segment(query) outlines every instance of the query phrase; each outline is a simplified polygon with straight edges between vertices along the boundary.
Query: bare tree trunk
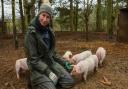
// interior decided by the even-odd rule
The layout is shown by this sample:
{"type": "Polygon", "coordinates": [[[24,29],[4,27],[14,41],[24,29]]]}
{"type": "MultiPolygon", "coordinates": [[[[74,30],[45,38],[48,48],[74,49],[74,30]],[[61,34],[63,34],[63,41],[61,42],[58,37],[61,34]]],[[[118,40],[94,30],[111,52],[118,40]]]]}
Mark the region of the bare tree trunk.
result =
{"type": "Polygon", "coordinates": [[[41,0],[39,0],[38,3],[38,11],[39,11],[41,4],[41,0]]]}
{"type": "Polygon", "coordinates": [[[23,14],[22,1],[23,0],[19,0],[19,5],[20,11],[21,21],[22,25],[21,23],[22,27],[21,28],[22,30],[23,35],[24,34],[26,30],[25,25],[25,20],[23,14]]]}
{"type": "Polygon", "coordinates": [[[126,0],[127,5],[126,6],[128,9],[128,0],[126,0]]]}
{"type": "Polygon", "coordinates": [[[2,12],[2,34],[6,33],[5,32],[4,29],[5,31],[4,26],[4,2],[5,1],[1,0],[2,12]]]}
{"type": "Polygon", "coordinates": [[[85,30],[83,30],[87,32],[85,32],[86,38],[85,38],[87,42],[89,39],[88,35],[89,31],[88,27],[89,23],[89,17],[92,12],[92,1],[94,0],[87,0],[87,4],[86,5],[85,0],[84,1],[84,18],[85,26],[85,30]]]}
{"type": "Polygon", "coordinates": [[[18,40],[17,36],[16,32],[17,34],[16,30],[15,17],[15,0],[12,0],[12,16],[13,28],[13,36],[15,48],[16,50],[18,47],[18,40]]]}
{"type": "Polygon", "coordinates": [[[74,29],[73,18],[74,18],[73,11],[73,0],[70,0],[70,31],[73,31],[74,29]]]}
{"type": "Polygon", "coordinates": [[[109,39],[112,39],[113,33],[113,25],[112,12],[113,7],[112,0],[107,0],[107,14],[108,12],[107,17],[107,28],[109,39]]]}
{"type": "MultiPolygon", "coordinates": [[[[60,8],[62,8],[64,8],[62,2],[62,0],[59,0],[59,2],[60,8]]],[[[60,31],[63,31],[63,25],[64,24],[60,23],[60,31]]],[[[60,14],[64,11],[61,9],[60,10],[59,17],[60,18],[62,18],[62,14],[60,14]]]]}
{"type": "Polygon", "coordinates": [[[35,13],[35,5],[33,5],[31,11],[31,16],[32,14],[31,18],[34,18],[36,14],[35,13]]]}
{"type": "Polygon", "coordinates": [[[28,18],[27,14],[26,3],[26,1],[24,0],[23,1],[24,13],[24,15],[25,27],[29,26],[27,25],[29,24],[27,18],[28,20],[27,16],[28,18]]]}
{"type": "Polygon", "coordinates": [[[75,14],[74,12],[75,17],[74,15],[75,19],[74,17],[75,22],[74,20],[75,25],[74,26],[74,30],[77,31],[77,29],[78,23],[77,25],[78,21],[78,7],[79,1],[77,0],[75,0],[76,4],[76,6],[74,10],[75,14]]]}
{"type": "Polygon", "coordinates": [[[101,28],[102,24],[101,19],[101,12],[100,14],[101,10],[101,0],[97,0],[97,8],[96,21],[96,31],[101,31],[102,29],[101,28]]]}
{"type": "Polygon", "coordinates": [[[88,30],[88,24],[89,20],[88,17],[85,17],[86,21],[85,22],[86,33],[85,31],[86,37],[86,41],[90,40],[89,39],[88,34],[89,31],[88,30]]]}
{"type": "Polygon", "coordinates": [[[27,21],[26,20],[27,27],[29,22],[30,23],[31,18],[32,18],[30,13],[32,8],[35,3],[35,0],[31,0],[31,2],[28,2],[28,0],[24,0],[24,4],[25,14],[26,17],[25,17],[27,21]]]}

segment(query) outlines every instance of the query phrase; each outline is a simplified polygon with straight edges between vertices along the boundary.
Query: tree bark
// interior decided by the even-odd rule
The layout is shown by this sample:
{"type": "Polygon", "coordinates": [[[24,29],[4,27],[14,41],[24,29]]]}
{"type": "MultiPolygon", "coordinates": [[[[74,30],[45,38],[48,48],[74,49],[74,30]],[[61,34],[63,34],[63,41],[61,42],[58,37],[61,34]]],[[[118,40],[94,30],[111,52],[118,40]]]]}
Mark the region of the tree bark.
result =
{"type": "Polygon", "coordinates": [[[6,33],[5,32],[4,25],[4,2],[5,1],[1,0],[2,12],[2,34],[6,33]]]}
{"type": "Polygon", "coordinates": [[[128,0],[126,0],[127,5],[126,6],[128,9],[128,0]]]}
{"type": "Polygon", "coordinates": [[[21,23],[22,27],[21,25],[22,33],[24,34],[26,30],[25,25],[25,21],[23,13],[22,2],[22,0],[19,0],[19,6],[21,19],[21,23]]]}
{"type": "Polygon", "coordinates": [[[101,28],[102,24],[101,19],[101,12],[100,14],[101,10],[101,0],[97,0],[97,8],[96,21],[96,30],[97,32],[103,30],[101,28]]]}
{"type": "Polygon", "coordinates": [[[73,18],[74,18],[73,11],[73,0],[70,0],[70,31],[73,31],[74,29],[73,18]]]}
{"type": "Polygon", "coordinates": [[[74,21],[75,19],[74,24],[75,22],[74,28],[76,32],[77,30],[78,23],[77,25],[78,21],[78,7],[79,1],[78,0],[74,1],[76,2],[76,5],[74,13],[75,11],[74,15],[75,15],[74,21]]]}
{"type": "Polygon", "coordinates": [[[28,0],[23,0],[24,2],[25,15],[26,17],[25,16],[27,27],[29,22],[30,23],[32,17],[31,14],[31,10],[34,4],[35,4],[35,0],[31,0],[31,2],[28,2],[28,0]]]}
{"type": "Polygon", "coordinates": [[[113,33],[113,25],[112,27],[113,23],[113,18],[112,20],[113,16],[113,13],[112,8],[113,10],[113,5],[112,0],[107,0],[107,28],[109,39],[112,39],[113,33]]]}
{"type": "Polygon", "coordinates": [[[89,27],[88,29],[89,25],[88,27],[89,23],[89,17],[92,12],[92,1],[94,0],[87,0],[87,5],[85,2],[86,0],[84,0],[84,12],[83,11],[84,15],[84,19],[85,25],[85,31],[84,29],[85,33],[85,37],[87,38],[85,38],[87,42],[89,39],[88,35],[89,31],[89,27]]]}
{"type": "Polygon", "coordinates": [[[16,50],[18,47],[18,40],[17,36],[16,32],[17,34],[16,30],[15,17],[15,0],[12,0],[12,16],[13,28],[13,36],[15,48],[16,50]]]}

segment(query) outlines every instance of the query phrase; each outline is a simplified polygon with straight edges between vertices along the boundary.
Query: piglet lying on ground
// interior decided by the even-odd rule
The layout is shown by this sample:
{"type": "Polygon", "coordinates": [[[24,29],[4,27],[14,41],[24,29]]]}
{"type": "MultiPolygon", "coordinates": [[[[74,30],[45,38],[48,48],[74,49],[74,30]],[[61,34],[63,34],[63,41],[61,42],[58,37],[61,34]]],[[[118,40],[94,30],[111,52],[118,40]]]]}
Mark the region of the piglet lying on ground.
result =
{"type": "Polygon", "coordinates": [[[64,55],[61,57],[68,61],[70,60],[72,56],[72,52],[70,51],[66,51],[64,55]]]}
{"type": "Polygon", "coordinates": [[[20,73],[24,73],[28,70],[27,59],[28,58],[24,58],[16,60],[15,69],[16,67],[16,73],[18,80],[20,77],[20,73]]]}
{"type": "Polygon", "coordinates": [[[98,67],[98,59],[96,55],[91,55],[87,58],[85,59],[87,60],[83,60],[78,63],[79,64],[74,65],[73,69],[71,73],[73,75],[74,75],[77,74],[75,75],[79,74],[83,74],[83,77],[86,82],[86,78],[89,72],[94,72],[98,67]]]}
{"type": "Polygon", "coordinates": [[[85,51],[84,51],[80,53],[73,56],[70,61],[72,62],[70,63],[76,64],[82,60],[86,59],[87,58],[91,55],[92,55],[92,52],[89,50],[85,51]]]}
{"type": "Polygon", "coordinates": [[[96,52],[97,57],[98,57],[100,67],[101,65],[102,67],[102,64],[104,60],[106,55],[106,51],[103,47],[99,47],[96,52]]]}

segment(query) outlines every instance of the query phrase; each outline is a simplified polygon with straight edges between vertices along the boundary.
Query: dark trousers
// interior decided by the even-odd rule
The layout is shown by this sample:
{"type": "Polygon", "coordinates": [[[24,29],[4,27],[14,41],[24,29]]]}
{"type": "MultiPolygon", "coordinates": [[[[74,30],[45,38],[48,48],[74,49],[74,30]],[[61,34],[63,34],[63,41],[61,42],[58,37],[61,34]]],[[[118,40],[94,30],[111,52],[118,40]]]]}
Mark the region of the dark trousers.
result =
{"type": "Polygon", "coordinates": [[[65,78],[63,78],[59,79],[58,84],[55,86],[52,81],[50,82],[44,82],[35,86],[34,85],[32,89],[68,89],[73,87],[74,83],[72,80],[73,79],[68,77],[70,76],[66,77],[65,75],[65,78]]]}
{"type": "Polygon", "coordinates": [[[56,89],[55,85],[51,82],[43,82],[43,83],[33,86],[33,88],[31,89],[56,89]]]}
{"type": "Polygon", "coordinates": [[[55,84],[45,75],[45,79],[48,80],[35,85],[34,84],[31,84],[35,86],[31,86],[34,87],[31,89],[68,89],[74,86],[74,80],[70,74],[70,73],[67,72],[60,64],[56,63],[51,67],[52,69],[52,71],[53,69],[55,73],[59,75],[56,76],[60,76],[59,77],[57,85],[53,85],[55,84]]]}

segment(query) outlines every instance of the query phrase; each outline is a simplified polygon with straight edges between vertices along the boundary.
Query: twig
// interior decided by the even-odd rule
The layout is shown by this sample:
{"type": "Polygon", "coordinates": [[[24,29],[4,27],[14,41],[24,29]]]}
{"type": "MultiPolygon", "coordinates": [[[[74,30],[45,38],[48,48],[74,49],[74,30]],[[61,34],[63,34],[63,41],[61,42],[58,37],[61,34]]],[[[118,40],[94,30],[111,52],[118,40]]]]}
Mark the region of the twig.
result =
{"type": "Polygon", "coordinates": [[[105,85],[111,86],[111,82],[99,81],[105,85]]]}
{"type": "Polygon", "coordinates": [[[105,85],[106,85],[110,86],[111,84],[111,82],[104,76],[103,75],[103,80],[99,81],[102,83],[105,85]]]}

